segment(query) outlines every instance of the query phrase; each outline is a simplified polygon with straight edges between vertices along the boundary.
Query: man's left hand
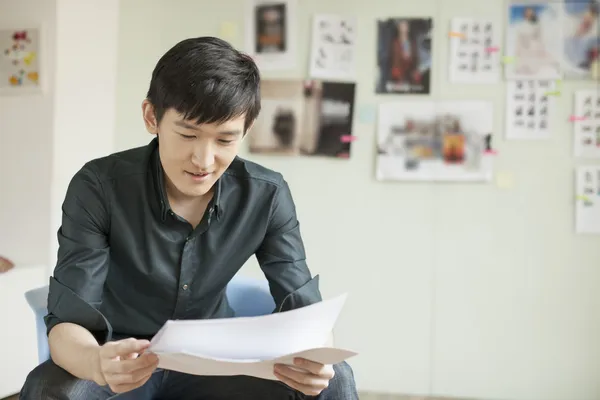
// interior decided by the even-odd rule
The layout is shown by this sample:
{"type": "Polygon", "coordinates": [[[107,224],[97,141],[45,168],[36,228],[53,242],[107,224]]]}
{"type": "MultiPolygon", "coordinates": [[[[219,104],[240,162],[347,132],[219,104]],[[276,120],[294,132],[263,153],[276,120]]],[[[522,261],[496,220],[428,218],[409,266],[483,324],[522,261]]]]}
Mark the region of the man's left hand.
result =
{"type": "Polygon", "coordinates": [[[280,364],[275,365],[274,373],[277,378],[284,383],[294,389],[306,395],[313,396],[319,395],[322,391],[328,387],[330,380],[334,377],[335,373],[332,365],[326,365],[301,358],[294,359],[294,368],[280,364]]]}

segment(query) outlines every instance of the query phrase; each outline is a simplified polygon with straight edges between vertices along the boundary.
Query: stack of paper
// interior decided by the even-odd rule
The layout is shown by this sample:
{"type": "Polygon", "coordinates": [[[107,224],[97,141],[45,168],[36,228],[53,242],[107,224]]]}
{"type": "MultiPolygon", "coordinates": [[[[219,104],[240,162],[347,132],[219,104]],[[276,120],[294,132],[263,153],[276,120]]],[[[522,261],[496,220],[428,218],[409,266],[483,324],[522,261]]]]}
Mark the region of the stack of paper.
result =
{"type": "Polygon", "coordinates": [[[246,375],[269,379],[276,379],[272,372],[274,363],[292,364],[295,357],[301,357],[325,364],[336,364],[358,354],[352,351],[337,348],[323,347],[332,331],[347,296],[345,294],[338,297],[294,310],[262,316],[204,320],[182,320],[168,321],[155,336],[152,341],[149,350],[159,356],[159,368],[171,370],[197,375],[246,375]]]}

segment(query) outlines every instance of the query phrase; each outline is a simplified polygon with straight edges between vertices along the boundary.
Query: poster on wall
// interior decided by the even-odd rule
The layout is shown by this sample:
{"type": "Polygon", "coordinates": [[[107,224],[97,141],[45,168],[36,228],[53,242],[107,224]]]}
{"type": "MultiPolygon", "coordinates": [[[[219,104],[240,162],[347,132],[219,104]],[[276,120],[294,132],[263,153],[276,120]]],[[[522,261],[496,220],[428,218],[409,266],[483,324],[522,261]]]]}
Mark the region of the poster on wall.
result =
{"type": "Polygon", "coordinates": [[[317,80],[263,80],[261,83],[262,109],[249,137],[249,151],[253,153],[296,156],[301,155],[349,158],[352,139],[352,126],[354,111],[355,83],[330,82],[317,80]]]}
{"type": "Polygon", "coordinates": [[[574,153],[576,157],[589,158],[600,158],[600,90],[595,90],[578,90],[575,92],[574,107],[574,111],[569,120],[573,123],[574,137],[574,153]]]}
{"type": "Polygon", "coordinates": [[[555,98],[556,82],[545,80],[540,81],[534,80],[519,80],[507,82],[506,99],[506,139],[548,139],[551,133],[550,124],[551,118],[555,105],[555,98]]]}
{"type": "Polygon", "coordinates": [[[41,49],[39,28],[25,29],[0,29],[0,92],[12,92],[16,93],[40,89],[40,53],[41,49]]]}
{"type": "Polygon", "coordinates": [[[564,35],[563,46],[563,66],[565,78],[570,79],[582,79],[580,80],[592,79],[596,80],[600,78],[600,25],[599,21],[600,7],[600,1],[596,0],[562,0],[564,14],[563,15],[563,31],[564,35]]]}
{"type": "Polygon", "coordinates": [[[576,206],[575,205],[576,232],[582,234],[600,234],[600,166],[582,166],[577,168],[575,196],[576,206]]]}
{"type": "Polygon", "coordinates": [[[321,79],[345,81],[354,81],[356,73],[356,31],[357,23],[356,18],[336,15],[328,15],[318,14],[313,19],[313,25],[310,62],[310,77],[314,79],[321,79]]]}
{"type": "Polygon", "coordinates": [[[405,94],[430,94],[432,40],[433,32],[433,23],[431,18],[391,18],[377,21],[377,56],[378,74],[376,80],[376,93],[405,94]]]}
{"type": "Polygon", "coordinates": [[[429,181],[484,182],[492,180],[494,151],[492,147],[493,107],[491,103],[483,101],[412,101],[380,104],[377,137],[378,146],[377,165],[377,179],[381,181],[387,180],[408,181],[429,181]]]}
{"type": "Polygon", "coordinates": [[[247,0],[246,24],[246,52],[254,59],[260,70],[285,70],[295,68],[296,64],[297,29],[296,22],[296,0],[247,0]]]}
{"type": "Polygon", "coordinates": [[[540,80],[561,78],[562,72],[561,64],[562,50],[560,45],[562,36],[561,15],[561,2],[509,4],[508,11],[508,25],[506,30],[505,75],[507,80],[524,79],[536,79],[540,80]]]}
{"type": "Polygon", "coordinates": [[[491,20],[471,18],[453,18],[451,22],[449,61],[449,73],[450,81],[454,83],[473,84],[486,84],[500,82],[501,68],[499,47],[501,38],[498,27],[491,20]]]}

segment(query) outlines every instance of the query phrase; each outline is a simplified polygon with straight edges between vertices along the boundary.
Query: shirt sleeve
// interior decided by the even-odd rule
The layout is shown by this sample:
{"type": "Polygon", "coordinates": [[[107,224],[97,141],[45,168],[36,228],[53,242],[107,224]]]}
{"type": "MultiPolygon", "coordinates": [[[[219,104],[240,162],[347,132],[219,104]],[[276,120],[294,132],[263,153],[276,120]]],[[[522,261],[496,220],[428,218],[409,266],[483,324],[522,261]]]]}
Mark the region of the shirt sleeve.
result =
{"type": "Polygon", "coordinates": [[[278,188],[273,201],[268,227],[263,241],[256,254],[259,264],[269,283],[271,292],[276,304],[276,311],[286,311],[306,306],[322,300],[319,288],[319,275],[312,278],[306,262],[305,250],[296,213],[295,205],[287,182],[284,179],[278,188]]]}
{"type": "Polygon", "coordinates": [[[109,249],[108,242],[109,222],[108,203],[100,181],[92,166],[88,163],[71,179],[62,208],[62,223],[57,235],[59,244],[57,263],[53,275],[50,279],[48,302],[48,312],[44,319],[48,333],[55,326],[63,322],[70,322],[88,329],[100,343],[110,340],[112,335],[112,327],[106,318],[99,310],[102,300],[103,287],[106,279],[109,263],[109,249]]]}

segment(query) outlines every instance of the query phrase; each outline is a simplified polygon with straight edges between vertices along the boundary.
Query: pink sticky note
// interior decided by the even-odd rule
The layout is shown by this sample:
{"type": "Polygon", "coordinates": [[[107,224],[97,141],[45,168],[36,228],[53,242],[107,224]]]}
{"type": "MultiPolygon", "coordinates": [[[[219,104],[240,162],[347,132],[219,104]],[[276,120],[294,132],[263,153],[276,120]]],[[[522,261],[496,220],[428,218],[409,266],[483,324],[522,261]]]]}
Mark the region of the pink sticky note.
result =
{"type": "Polygon", "coordinates": [[[336,156],[339,158],[341,158],[348,159],[350,155],[348,154],[350,153],[341,153],[336,156]]]}
{"type": "Polygon", "coordinates": [[[571,116],[570,116],[569,120],[572,122],[578,121],[582,121],[586,119],[587,118],[573,115],[571,116]]]}
{"type": "Polygon", "coordinates": [[[491,46],[493,47],[488,47],[487,46],[486,51],[492,53],[490,52],[495,52],[499,51],[499,47],[495,46],[491,46]]]}
{"type": "Polygon", "coordinates": [[[339,139],[344,143],[348,143],[357,140],[357,138],[356,136],[348,135],[344,135],[339,139]]]}
{"type": "Polygon", "coordinates": [[[492,149],[493,150],[487,150],[486,149],[485,154],[492,155],[497,155],[498,153],[497,151],[492,149]]]}

